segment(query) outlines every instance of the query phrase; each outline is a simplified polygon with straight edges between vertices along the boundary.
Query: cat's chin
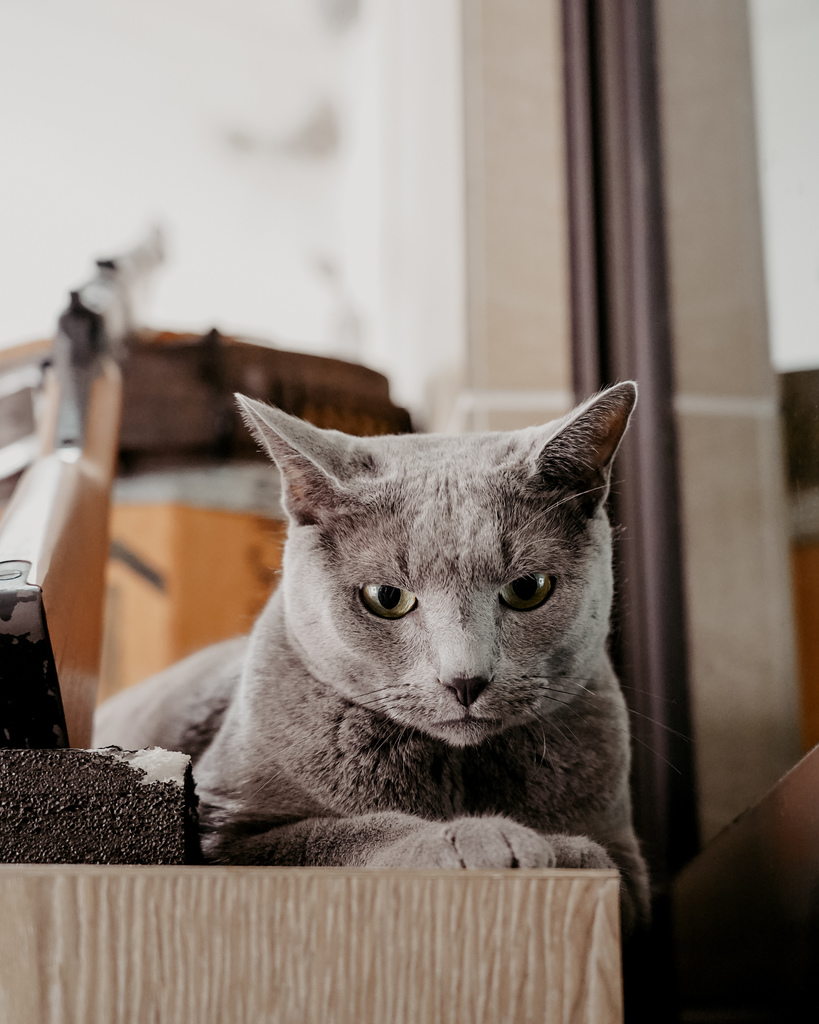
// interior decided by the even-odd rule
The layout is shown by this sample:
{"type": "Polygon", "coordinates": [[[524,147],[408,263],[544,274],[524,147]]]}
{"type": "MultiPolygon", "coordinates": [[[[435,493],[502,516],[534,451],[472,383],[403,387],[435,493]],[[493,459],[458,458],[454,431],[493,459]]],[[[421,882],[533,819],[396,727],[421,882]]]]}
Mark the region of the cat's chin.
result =
{"type": "Polygon", "coordinates": [[[464,747],[478,745],[504,729],[506,724],[502,719],[494,718],[486,718],[465,717],[435,722],[426,724],[426,731],[438,739],[442,740],[452,746],[464,747]]]}

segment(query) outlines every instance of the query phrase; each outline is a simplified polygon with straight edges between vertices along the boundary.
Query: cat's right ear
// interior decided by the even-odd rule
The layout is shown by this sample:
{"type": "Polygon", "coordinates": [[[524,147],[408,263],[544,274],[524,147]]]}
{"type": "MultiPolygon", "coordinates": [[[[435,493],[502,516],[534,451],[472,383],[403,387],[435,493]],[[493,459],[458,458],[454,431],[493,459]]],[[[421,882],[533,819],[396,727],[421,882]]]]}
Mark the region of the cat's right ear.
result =
{"type": "Polygon", "coordinates": [[[555,433],[551,435],[537,457],[538,484],[553,489],[574,491],[579,502],[587,515],[592,516],[608,493],[612,463],[628,424],[637,398],[636,382],[626,381],[603,390],[580,405],[565,418],[555,433]]]}
{"type": "Polygon", "coordinates": [[[338,477],[344,461],[342,452],[344,436],[334,431],[325,431],[273,407],[237,393],[235,397],[243,418],[249,429],[281,471],[282,479],[282,502],[286,512],[299,525],[317,525],[329,514],[347,504],[348,495],[338,477]]]}

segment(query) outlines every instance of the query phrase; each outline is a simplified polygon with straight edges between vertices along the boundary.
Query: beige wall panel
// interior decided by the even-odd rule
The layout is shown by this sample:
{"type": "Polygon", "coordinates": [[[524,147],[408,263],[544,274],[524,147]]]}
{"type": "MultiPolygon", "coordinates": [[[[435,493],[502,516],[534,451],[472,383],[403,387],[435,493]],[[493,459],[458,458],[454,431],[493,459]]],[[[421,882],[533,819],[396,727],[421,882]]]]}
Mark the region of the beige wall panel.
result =
{"type": "Polygon", "coordinates": [[[658,39],[660,62],[660,106],[664,127],[663,140],[673,333],[677,341],[675,366],[679,392],[739,395],[771,394],[774,384],[769,364],[748,20],[746,0],[660,0],[658,7],[658,39]]]}
{"type": "Polygon", "coordinates": [[[556,0],[477,0],[464,4],[465,62],[468,305],[470,382],[474,388],[571,388],[569,287],[560,3],[556,0]]]}
{"type": "Polygon", "coordinates": [[[460,394],[448,423],[448,429],[454,431],[470,431],[509,430],[546,423],[564,416],[575,404],[573,393],[566,389],[555,390],[545,389],[523,389],[517,390],[488,389],[464,391],[460,394]]]}
{"type": "Polygon", "coordinates": [[[707,840],[765,792],[799,757],[796,696],[793,675],[787,548],[780,510],[771,507],[780,469],[778,451],[771,443],[773,428],[771,419],[683,414],[678,417],[687,604],[690,636],[690,665],[703,836],[707,840]]]}
{"type": "Polygon", "coordinates": [[[680,477],[694,733],[703,837],[709,839],[794,764],[799,752],[783,467],[774,377],[769,360],[754,126],[748,18],[745,0],[659,0],[658,9],[659,69],[671,308],[680,450],[680,477]]]}
{"type": "Polygon", "coordinates": [[[126,868],[0,865],[0,896],[5,918],[0,934],[0,994],[3,1021],[12,1024],[380,1024],[618,1024],[622,1019],[617,873],[610,871],[362,871],[296,868],[126,868]]]}
{"type": "Polygon", "coordinates": [[[544,410],[540,411],[507,409],[501,410],[491,410],[486,415],[486,424],[488,430],[513,430],[533,426],[543,425],[557,418],[564,413],[569,411],[569,406],[560,413],[553,410],[544,410]]]}

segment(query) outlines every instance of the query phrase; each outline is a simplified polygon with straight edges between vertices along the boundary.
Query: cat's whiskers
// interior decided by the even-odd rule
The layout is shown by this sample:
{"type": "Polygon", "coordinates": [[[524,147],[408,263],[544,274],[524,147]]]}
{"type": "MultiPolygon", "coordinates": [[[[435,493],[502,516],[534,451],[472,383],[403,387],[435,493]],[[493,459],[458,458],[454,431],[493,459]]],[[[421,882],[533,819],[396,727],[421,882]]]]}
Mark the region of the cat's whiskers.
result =
{"type": "MultiPolygon", "coordinates": [[[[639,744],[667,765],[671,769],[679,775],[682,775],[682,771],[651,745],[626,727],[614,726],[609,723],[610,727],[614,728],[626,735],[633,741],[639,744]]],[[[566,705],[576,714],[580,714],[579,710],[566,705]]],[[[663,723],[655,723],[660,725],[663,723]]]]}
{"type": "Polygon", "coordinates": [[[264,769],[271,764],[277,763],[280,756],[280,752],[274,752],[264,759],[258,764],[254,764],[254,768],[256,771],[264,769]]]}
{"type": "MultiPolygon", "coordinates": [[[[526,728],[533,730],[535,725],[539,727],[541,735],[542,745],[542,749],[539,763],[535,759],[535,769],[542,767],[547,759],[553,773],[557,775],[557,770],[548,748],[545,728],[542,722],[536,719],[526,728]]],[[[537,740],[536,735],[533,739],[537,740]]]]}
{"type": "MultiPolygon", "coordinates": [[[[671,726],[657,720],[632,707],[627,702],[626,709],[630,715],[634,715],[643,720],[659,727],[679,739],[683,739],[686,743],[691,743],[691,737],[679,731],[671,726]]],[[[561,690],[560,688],[550,684],[550,688],[556,693],[565,693],[575,697],[579,700],[586,700],[587,703],[592,702],[592,698],[599,700],[607,700],[615,705],[619,705],[619,701],[612,697],[607,696],[605,693],[600,693],[583,684],[579,684],[581,689],[586,690],[591,696],[584,696],[584,694],[576,693],[572,690],[561,690]]],[[[562,679],[569,679],[572,677],[563,676],[562,679]]]]}
{"type": "MultiPolygon", "coordinates": [[[[594,700],[574,691],[563,690],[552,685],[549,677],[538,677],[529,676],[521,678],[534,679],[547,683],[546,690],[541,692],[540,696],[555,703],[579,716],[581,712],[571,702],[561,699],[557,694],[568,696],[580,701],[589,706],[594,706],[594,700]]],[[[615,729],[631,738],[633,735],[628,727],[619,726],[607,720],[606,727],[615,729]]],[[[595,697],[615,703],[619,707],[625,706],[601,694],[595,694],[595,697]]],[[[550,717],[549,722],[557,728],[565,737],[554,718],[550,717]]],[[[571,731],[575,741],[579,742],[575,734],[571,731]]],[[[569,726],[565,721],[563,724],[569,726]]],[[[644,744],[649,749],[648,745],[644,744]]]]}
{"type": "Polygon", "coordinates": [[[402,690],[406,688],[406,687],[400,684],[385,684],[375,688],[355,695],[355,699],[366,696],[396,689],[402,690]]]}
{"type": "Polygon", "coordinates": [[[582,749],[582,745],[572,730],[570,730],[571,734],[571,737],[565,733],[558,722],[554,718],[550,718],[549,724],[558,732],[563,739],[565,741],[571,745],[573,744],[576,749],[582,749]]]}
{"type": "MultiPolygon", "coordinates": [[[[286,770],[283,766],[276,774],[264,780],[250,795],[248,799],[252,801],[261,793],[280,777],[286,770]]],[[[270,763],[271,759],[266,763],[270,763]]]]}
{"type": "MultiPolygon", "coordinates": [[[[663,722],[633,708],[626,703],[626,709],[629,713],[663,729],[670,734],[688,743],[692,742],[691,737],[677,730],[663,722]]],[[[587,691],[602,699],[611,701],[613,699],[596,693],[583,685],[582,689],[587,691]]]]}
{"type": "Polygon", "coordinates": [[[537,526],[541,520],[545,519],[553,510],[567,502],[601,490],[605,490],[607,485],[601,484],[583,491],[570,493],[554,503],[539,511],[537,515],[528,521],[528,525],[532,525],[537,526]]]}
{"type": "Polygon", "coordinates": [[[407,723],[403,728],[401,733],[395,743],[396,749],[400,748],[403,742],[405,737],[409,731],[411,731],[413,727],[407,723]]]}
{"type": "MultiPolygon", "coordinates": [[[[569,723],[565,721],[561,724],[568,730],[578,749],[582,749],[583,744],[569,724],[569,723]]],[[[559,724],[555,723],[559,731],[565,736],[559,724]]]]}
{"type": "Polygon", "coordinates": [[[352,706],[360,708],[373,708],[386,701],[392,701],[396,702],[397,698],[391,694],[385,694],[372,697],[365,701],[351,701],[352,706]]]}
{"type": "Polygon", "coordinates": [[[375,749],[371,751],[371,756],[375,759],[377,754],[386,744],[394,739],[396,735],[396,730],[401,729],[401,723],[390,722],[390,729],[375,749]]]}
{"type": "Polygon", "coordinates": [[[397,705],[401,704],[400,696],[405,696],[407,692],[407,687],[396,684],[389,684],[345,699],[352,705],[361,708],[370,709],[382,702],[390,701],[397,705]],[[362,700],[361,697],[369,697],[369,700],[362,700]],[[396,696],[396,692],[401,695],[396,696]]]}
{"type": "MultiPolygon", "coordinates": [[[[527,676],[522,678],[548,682],[550,691],[572,696],[579,700],[583,700],[592,705],[594,700],[602,700],[618,706],[622,706],[619,701],[579,683],[580,688],[590,696],[570,690],[564,690],[554,686],[550,677],[527,676]]],[[[625,707],[627,712],[663,729],[671,735],[690,743],[691,738],[668,725],[631,707],[626,702],[625,707]]],[[[574,682],[577,677],[562,676],[558,678],[574,682]]]]}
{"type": "Polygon", "coordinates": [[[382,712],[386,709],[393,708],[399,710],[404,707],[404,701],[391,695],[382,695],[384,696],[372,698],[368,701],[364,702],[355,702],[353,706],[357,707],[362,710],[373,712],[382,712]]]}
{"type": "MultiPolygon", "coordinates": [[[[574,675],[561,674],[553,677],[525,676],[520,678],[526,678],[543,679],[548,678],[561,680],[564,679],[573,682],[578,682],[582,686],[581,680],[598,682],[599,680],[593,676],[587,676],[583,677],[574,675]]],[[[617,686],[622,690],[629,690],[636,693],[647,694],[650,692],[642,687],[626,685],[618,680],[617,686]]],[[[665,697],[657,694],[652,694],[653,699],[657,699],[669,704],[677,704],[676,698],[665,697]]],[[[590,692],[596,693],[599,692],[586,686],[582,687],[590,692]]]]}
{"type": "MultiPolygon", "coordinates": [[[[547,755],[547,744],[545,730],[541,722],[542,745],[542,749],[540,765],[542,767],[547,755]]],[[[550,755],[549,753],[548,758],[553,771],[555,771],[555,767],[550,755]]]]}
{"type": "MultiPolygon", "coordinates": [[[[648,743],[636,735],[627,727],[619,726],[611,722],[607,722],[607,727],[612,728],[624,734],[634,741],[638,743],[661,760],[670,768],[678,774],[682,774],[679,768],[667,759],[648,743]]],[[[574,707],[568,702],[562,701],[557,697],[549,698],[579,716],[581,713],[579,709],[574,707]]],[[[563,691],[555,690],[554,692],[561,692],[566,693],[580,700],[585,699],[581,696],[570,691],[563,691]]],[[[662,725],[662,723],[657,722],[656,725],[662,725]]],[[[550,697],[549,693],[543,696],[550,697]]],[[[674,730],[669,729],[669,731],[674,732],[674,730]]],[[[686,739],[682,735],[681,738],[686,739]]]]}

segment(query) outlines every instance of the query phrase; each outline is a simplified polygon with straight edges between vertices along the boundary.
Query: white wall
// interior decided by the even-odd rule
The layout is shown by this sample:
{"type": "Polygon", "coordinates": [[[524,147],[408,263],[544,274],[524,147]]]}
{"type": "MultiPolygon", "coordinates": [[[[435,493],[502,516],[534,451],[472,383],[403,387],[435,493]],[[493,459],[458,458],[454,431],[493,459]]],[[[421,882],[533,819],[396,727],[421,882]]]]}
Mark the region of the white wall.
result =
{"type": "Polygon", "coordinates": [[[457,357],[461,342],[460,127],[457,0],[84,0],[5,0],[0,9],[0,239],[0,346],[49,334],[69,288],[87,279],[93,257],[114,254],[138,239],[149,224],[161,221],[169,235],[170,263],[159,273],[149,323],[167,329],[221,329],[264,337],[284,346],[357,357],[392,374],[396,399],[422,410],[428,378],[457,357]]]}
{"type": "Polygon", "coordinates": [[[751,0],[750,4],[766,271],[766,282],[773,363],[779,371],[819,367],[819,120],[819,4],[814,0],[751,0]]]}
{"type": "Polygon", "coordinates": [[[391,362],[396,393],[412,404],[414,395],[424,399],[418,410],[428,425],[440,427],[447,419],[445,406],[457,389],[466,346],[464,196],[464,142],[460,0],[382,0],[380,14],[382,104],[381,109],[382,222],[381,247],[382,299],[380,333],[392,350],[391,362]]]}

